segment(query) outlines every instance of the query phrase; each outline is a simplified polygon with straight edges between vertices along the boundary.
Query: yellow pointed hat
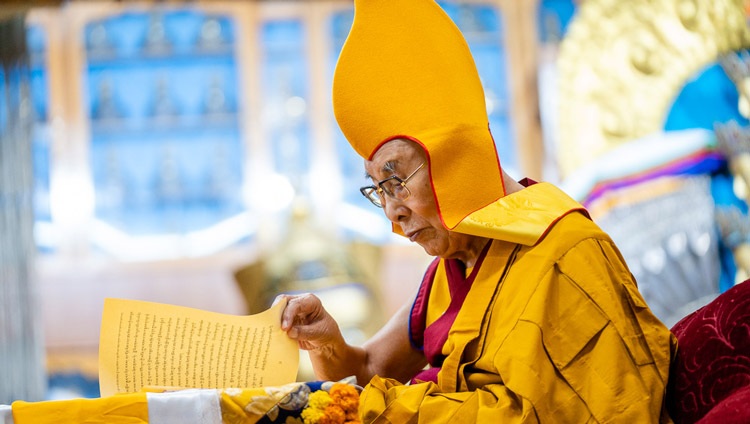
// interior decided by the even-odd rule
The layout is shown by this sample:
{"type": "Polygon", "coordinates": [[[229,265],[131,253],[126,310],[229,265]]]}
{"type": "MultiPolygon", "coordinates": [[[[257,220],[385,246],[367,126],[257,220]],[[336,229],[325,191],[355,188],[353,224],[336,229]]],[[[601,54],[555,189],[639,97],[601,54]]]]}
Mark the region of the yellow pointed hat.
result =
{"type": "Polygon", "coordinates": [[[453,229],[470,214],[494,202],[505,195],[500,163],[489,127],[483,88],[468,46],[460,31],[443,10],[432,0],[355,0],[355,12],[353,24],[338,61],[333,82],[333,107],[338,124],[354,149],[365,159],[370,159],[384,143],[396,138],[407,138],[420,143],[427,153],[430,176],[439,214],[446,228],[453,229]]]}

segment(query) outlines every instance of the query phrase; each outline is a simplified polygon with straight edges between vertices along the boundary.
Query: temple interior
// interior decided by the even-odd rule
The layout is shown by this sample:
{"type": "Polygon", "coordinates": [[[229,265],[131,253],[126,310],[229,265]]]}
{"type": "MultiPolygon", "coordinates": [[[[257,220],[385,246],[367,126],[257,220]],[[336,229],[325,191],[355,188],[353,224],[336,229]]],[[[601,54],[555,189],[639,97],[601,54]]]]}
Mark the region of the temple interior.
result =
{"type": "MultiPolygon", "coordinates": [[[[318,293],[352,344],[364,341],[413,295],[431,258],[418,246],[391,231],[391,223],[358,192],[367,183],[361,159],[351,148],[336,124],[331,105],[331,81],[336,61],[352,22],[353,3],[345,0],[266,1],[67,1],[33,1],[0,7],[0,349],[0,402],[99,396],[98,350],[104,298],[124,298],[172,304],[227,314],[246,315],[266,311],[278,293],[318,293]]],[[[552,182],[582,204],[619,247],[649,306],[668,327],[750,276],[750,222],[746,214],[750,180],[750,6],[740,0],[443,0],[438,2],[466,36],[483,83],[489,122],[503,169],[515,178],[552,182]]],[[[302,359],[298,380],[312,380],[312,368],[302,359]]]]}

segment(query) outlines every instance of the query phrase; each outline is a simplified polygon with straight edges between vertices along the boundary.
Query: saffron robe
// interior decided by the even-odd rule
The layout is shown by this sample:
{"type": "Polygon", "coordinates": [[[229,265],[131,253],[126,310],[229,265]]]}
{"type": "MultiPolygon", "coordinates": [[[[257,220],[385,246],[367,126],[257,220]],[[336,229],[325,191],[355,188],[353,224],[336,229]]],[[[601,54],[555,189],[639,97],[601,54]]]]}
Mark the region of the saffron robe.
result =
{"type": "MultiPolygon", "coordinates": [[[[580,210],[560,208],[559,216],[547,215],[548,227],[540,233],[538,241],[531,245],[493,240],[442,348],[444,360],[435,382],[404,385],[390,379],[375,376],[362,393],[360,411],[364,422],[405,423],[485,422],[491,423],[552,422],[559,423],[620,422],[631,423],[671,422],[662,404],[671,360],[676,347],[674,336],[651,312],[638,291],[636,283],[612,240],[580,210]]],[[[509,195],[508,205],[523,206],[526,193],[534,197],[533,205],[549,201],[549,209],[557,209],[562,192],[548,185],[538,184],[509,195]]],[[[435,284],[447,280],[439,275],[445,268],[438,267],[435,284]]],[[[516,209],[513,213],[522,217],[523,212],[516,209]]]]}

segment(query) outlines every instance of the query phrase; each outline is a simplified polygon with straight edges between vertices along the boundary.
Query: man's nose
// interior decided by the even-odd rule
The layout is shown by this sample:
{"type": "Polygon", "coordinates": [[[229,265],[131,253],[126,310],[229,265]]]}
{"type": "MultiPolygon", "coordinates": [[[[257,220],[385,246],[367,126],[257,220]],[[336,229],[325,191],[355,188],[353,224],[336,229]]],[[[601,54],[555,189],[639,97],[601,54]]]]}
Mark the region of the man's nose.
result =
{"type": "Polygon", "coordinates": [[[397,224],[403,221],[409,214],[409,210],[402,200],[397,199],[389,197],[384,198],[383,209],[387,218],[392,222],[397,224]]]}

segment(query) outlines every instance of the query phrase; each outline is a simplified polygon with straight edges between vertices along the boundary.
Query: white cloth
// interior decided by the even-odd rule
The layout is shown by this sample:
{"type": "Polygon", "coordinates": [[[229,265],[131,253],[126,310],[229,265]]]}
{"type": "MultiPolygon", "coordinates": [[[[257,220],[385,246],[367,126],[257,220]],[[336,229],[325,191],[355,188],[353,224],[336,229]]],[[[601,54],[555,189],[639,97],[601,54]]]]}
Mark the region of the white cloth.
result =
{"type": "Polygon", "coordinates": [[[221,410],[218,391],[211,389],[191,389],[181,391],[161,393],[147,393],[149,424],[222,424],[221,410]]]}
{"type": "Polygon", "coordinates": [[[0,424],[12,424],[14,423],[13,419],[12,410],[10,405],[0,405],[0,424]]]}
{"type": "Polygon", "coordinates": [[[685,130],[654,133],[639,139],[633,140],[615,147],[568,175],[560,184],[560,188],[576,200],[584,203],[597,184],[606,181],[616,180],[653,170],[677,160],[685,158],[715,144],[715,137],[713,131],[702,129],[685,130]]]}

